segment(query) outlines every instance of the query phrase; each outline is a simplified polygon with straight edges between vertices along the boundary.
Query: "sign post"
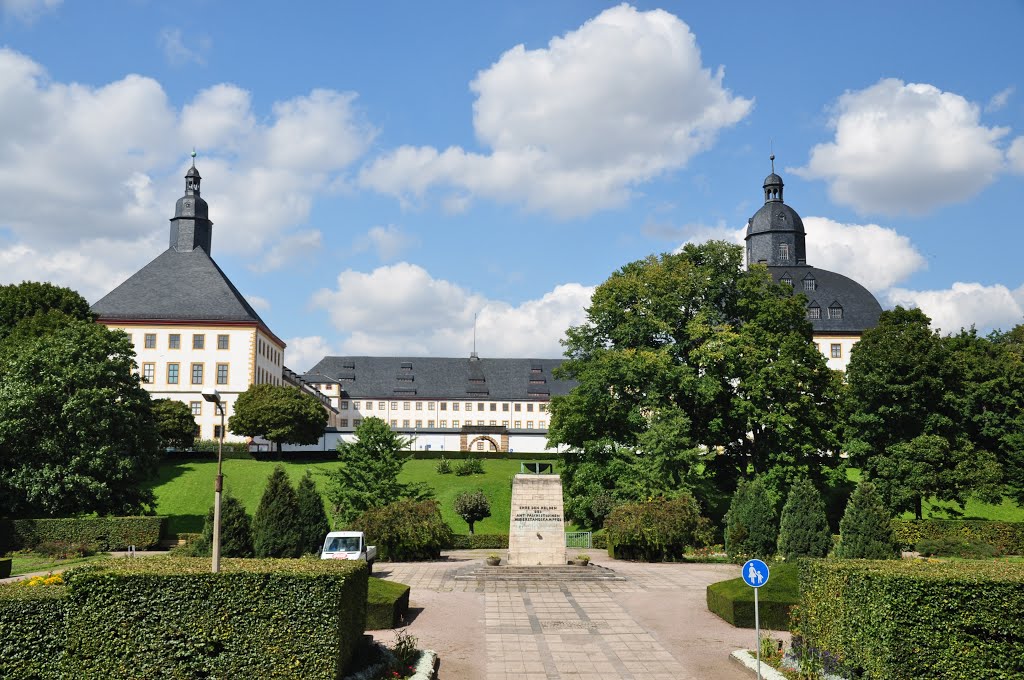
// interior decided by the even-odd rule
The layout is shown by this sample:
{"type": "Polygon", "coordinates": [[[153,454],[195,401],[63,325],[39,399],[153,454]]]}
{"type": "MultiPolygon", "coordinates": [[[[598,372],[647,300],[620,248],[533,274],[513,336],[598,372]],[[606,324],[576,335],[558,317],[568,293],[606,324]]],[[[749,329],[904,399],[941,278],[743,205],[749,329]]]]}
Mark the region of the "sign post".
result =
{"type": "Polygon", "coordinates": [[[769,569],[766,563],[757,559],[750,559],[742,566],[742,577],[745,583],[754,588],[755,627],[757,639],[757,643],[755,648],[757,661],[757,680],[761,680],[760,663],[760,640],[759,617],[758,589],[769,581],[769,569]]]}

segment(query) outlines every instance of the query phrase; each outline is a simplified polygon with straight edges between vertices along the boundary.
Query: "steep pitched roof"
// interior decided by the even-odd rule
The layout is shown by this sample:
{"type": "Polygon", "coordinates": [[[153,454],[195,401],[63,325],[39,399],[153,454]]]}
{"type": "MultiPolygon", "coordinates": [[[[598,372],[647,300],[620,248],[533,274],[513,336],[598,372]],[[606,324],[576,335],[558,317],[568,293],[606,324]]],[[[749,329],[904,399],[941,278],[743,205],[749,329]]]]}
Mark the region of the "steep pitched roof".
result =
{"type": "Polygon", "coordinates": [[[562,363],[562,359],[529,359],[507,358],[481,359],[424,357],[355,357],[327,356],[315,365],[304,377],[310,383],[324,383],[326,377],[338,382],[347,398],[416,399],[477,400],[534,400],[567,394],[576,385],[575,381],[557,380],[552,377],[552,370],[562,363]]]}
{"type": "Polygon", "coordinates": [[[820,308],[820,317],[809,319],[815,332],[860,333],[876,326],[882,309],[875,297],[862,285],[850,278],[838,273],[806,265],[787,266],[769,266],[768,270],[776,282],[788,277],[796,295],[801,293],[808,299],[808,307],[816,306],[820,308]],[[840,318],[834,318],[828,309],[837,304],[842,309],[840,318]],[[813,278],[813,290],[804,287],[803,281],[809,277],[813,278]]]}
{"type": "Polygon", "coordinates": [[[203,248],[182,252],[169,248],[93,305],[91,309],[104,321],[128,320],[211,321],[253,322],[266,328],[266,324],[203,248]]]}

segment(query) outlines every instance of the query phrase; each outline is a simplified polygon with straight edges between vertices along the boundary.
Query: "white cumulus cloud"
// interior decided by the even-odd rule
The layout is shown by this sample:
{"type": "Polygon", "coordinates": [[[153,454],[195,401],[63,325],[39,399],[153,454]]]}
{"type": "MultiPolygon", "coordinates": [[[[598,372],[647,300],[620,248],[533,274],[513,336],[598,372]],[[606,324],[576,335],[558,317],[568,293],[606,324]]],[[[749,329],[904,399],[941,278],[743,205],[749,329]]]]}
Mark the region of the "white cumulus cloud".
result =
{"type": "Polygon", "coordinates": [[[810,265],[843,274],[855,280],[877,294],[902,281],[917,271],[925,269],[928,263],[907,237],[899,234],[893,229],[873,224],[843,224],[827,218],[811,216],[803,219],[806,233],[807,261],[810,265]]]}
{"type": "MultiPolygon", "coordinates": [[[[691,157],[712,146],[719,131],[740,122],[751,109],[752,101],[731,94],[723,85],[724,71],[705,68],[694,35],[683,21],[663,10],[641,12],[625,4],[606,10],[576,30],[552,39],[545,48],[528,50],[521,44],[505,52],[495,64],[480,72],[470,86],[477,97],[473,107],[475,135],[488,152],[479,153],[463,149],[404,146],[382,156],[363,169],[360,178],[362,185],[406,199],[421,196],[434,186],[456,191],[458,209],[468,193],[565,217],[583,215],[627,201],[634,186],[663,172],[685,166],[691,157]]],[[[445,208],[452,209],[450,194],[445,208]]]]}
{"type": "Polygon", "coordinates": [[[979,107],[956,93],[945,92],[930,84],[905,83],[896,79],[885,79],[863,90],[845,92],[835,103],[830,125],[835,133],[834,141],[814,146],[807,166],[794,170],[803,177],[828,181],[831,199],[865,213],[898,214],[922,214],[943,205],[960,202],[971,198],[992,182],[1004,166],[1004,156],[999,144],[1009,129],[981,125],[979,107]]]}
{"type": "Polygon", "coordinates": [[[1024,136],[1015,138],[1008,151],[1007,156],[1011,169],[1016,172],[1024,174],[1024,136]]]}
{"type": "Polygon", "coordinates": [[[333,325],[341,335],[338,346],[341,353],[379,355],[394,354],[448,356],[467,356],[472,346],[474,314],[476,318],[477,349],[481,356],[499,357],[522,356],[557,357],[562,355],[561,340],[567,327],[582,323],[594,288],[574,283],[562,284],[539,298],[515,305],[487,298],[448,281],[434,278],[423,267],[403,262],[366,272],[347,270],[339,273],[336,288],[319,290],[313,297],[313,305],[326,310],[333,325]]]}
{"type": "Polygon", "coordinates": [[[888,296],[889,306],[918,307],[932,319],[932,327],[940,330],[945,334],[956,333],[962,328],[968,328],[973,325],[983,332],[995,328],[1009,329],[1024,322],[1024,286],[1013,290],[1001,284],[989,285],[974,282],[968,283],[956,282],[947,290],[911,290],[899,288],[891,290],[888,296]]]}
{"type": "Polygon", "coordinates": [[[325,356],[334,355],[339,353],[323,336],[299,336],[286,339],[284,362],[290,369],[300,374],[308,371],[325,356]]]}
{"type": "Polygon", "coordinates": [[[374,226],[365,234],[357,239],[352,247],[354,252],[364,252],[371,249],[376,252],[378,258],[383,261],[390,261],[395,259],[405,250],[419,243],[418,238],[405,232],[395,225],[374,226]]]}

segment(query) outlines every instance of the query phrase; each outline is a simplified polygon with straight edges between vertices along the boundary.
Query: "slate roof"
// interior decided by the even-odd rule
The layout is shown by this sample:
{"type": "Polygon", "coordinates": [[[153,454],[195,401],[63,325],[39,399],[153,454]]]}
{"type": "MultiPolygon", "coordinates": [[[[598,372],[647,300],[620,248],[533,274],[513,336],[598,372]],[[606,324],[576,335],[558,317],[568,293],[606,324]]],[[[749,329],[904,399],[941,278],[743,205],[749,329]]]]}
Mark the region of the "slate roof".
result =
{"type": "Polygon", "coordinates": [[[809,308],[816,304],[821,310],[821,319],[809,319],[815,332],[828,332],[858,334],[877,325],[882,308],[876,299],[866,288],[849,277],[827,270],[805,265],[767,266],[772,278],[777,282],[788,276],[792,281],[794,293],[806,295],[809,308]],[[836,303],[842,307],[842,319],[829,318],[829,307],[836,303]],[[809,274],[815,278],[815,291],[804,290],[803,281],[809,274]]]}
{"type": "Polygon", "coordinates": [[[471,400],[543,400],[549,397],[568,394],[576,385],[575,381],[557,380],[552,377],[552,369],[563,363],[560,359],[497,358],[490,359],[402,357],[326,356],[303,377],[310,383],[339,382],[345,398],[355,398],[471,400]]]}
{"type": "Polygon", "coordinates": [[[91,309],[103,321],[132,320],[206,321],[252,322],[266,328],[264,322],[206,251],[199,247],[185,253],[169,248],[93,305],[91,309]]]}

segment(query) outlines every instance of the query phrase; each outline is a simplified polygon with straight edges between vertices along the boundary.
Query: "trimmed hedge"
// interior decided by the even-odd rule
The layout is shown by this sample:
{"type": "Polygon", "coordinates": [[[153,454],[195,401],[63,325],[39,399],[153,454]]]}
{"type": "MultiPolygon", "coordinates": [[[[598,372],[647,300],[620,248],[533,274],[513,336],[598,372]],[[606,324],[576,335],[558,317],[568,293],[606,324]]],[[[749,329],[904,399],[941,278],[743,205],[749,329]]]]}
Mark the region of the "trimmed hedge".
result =
{"type": "Polygon", "coordinates": [[[369,577],[365,630],[376,630],[394,628],[403,625],[408,617],[410,590],[410,586],[403,584],[369,577]]]}
{"type": "Polygon", "coordinates": [[[452,549],[507,549],[509,545],[509,536],[506,534],[473,534],[471,535],[453,535],[451,543],[449,547],[452,549]]]}
{"type": "Polygon", "coordinates": [[[0,520],[0,532],[9,536],[8,550],[31,549],[43,542],[86,543],[101,551],[124,550],[132,545],[141,550],[157,545],[164,530],[167,518],[160,516],[140,516],[136,517],[103,517],[0,520]]]}
{"type": "Polygon", "coordinates": [[[310,560],[222,559],[220,574],[210,574],[208,558],[153,557],[144,559],[111,559],[69,570],[65,576],[68,586],[30,588],[9,586],[0,591],[0,659],[4,665],[0,677],[31,678],[203,678],[212,677],[308,678],[341,679],[362,637],[367,597],[367,572],[363,563],[310,560]]]}
{"type": "Polygon", "coordinates": [[[57,586],[27,587],[17,583],[0,586],[0,678],[30,678],[42,680],[58,680],[63,677],[60,668],[64,654],[64,622],[67,609],[66,604],[67,588],[57,586]]]}
{"type": "MultiPolygon", "coordinates": [[[[770,566],[770,577],[768,583],[759,588],[758,597],[760,625],[763,629],[782,630],[790,630],[790,612],[793,605],[797,604],[799,597],[797,565],[790,563],[778,563],[770,566]]],[[[706,588],[706,600],[708,609],[735,627],[754,629],[754,589],[746,584],[741,577],[711,584],[706,588]]]]}
{"type": "Polygon", "coordinates": [[[400,452],[412,459],[425,460],[436,460],[442,458],[452,461],[470,458],[506,460],[541,461],[549,461],[553,462],[559,460],[559,455],[555,453],[535,452],[511,452],[489,451],[452,451],[430,450],[417,450],[400,452]]]}
{"type": "Polygon", "coordinates": [[[712,527],[709,521],[700,515],[700,509],[696,500],[687,493],[672,499],[656,498],[645,502],[621,504],[615,507],[607,517],[604,525],[609,556],[617,559],[638,560],[652,562],[682,560],[686,547],[699,547],[710,543],[712,527]]]}
{"type": "Polygon", "coordinates": [[[997,547],[1002,554],[1024,555],[1024,523],[984,520],[928,519],[926,520],[894,520],[892,524],[897,541],[903,550],[913,550],[919,541],[948,539],[960,542],[988,544],[997,547]]]}
{"type": "Polygon", "coordinates": [[[835,661],[865,678],[884,678],[892,680],[939,677],[949,680],[1024,678],[1024,581],[1024,565],[1006,562],[964,562],[840,560],[799,560],[800,620],[794,635],[802,639],[806,649],[835,661]]]}
{"type": "Polygon", "coordinates": [[[434,500],[416,501],[408,498],[382,507],[367,510],[353,522],[351,528],[365,532],[366,543],[377,547],[379,559],[386,561],[412,561],[439,559],[441,550],[452,544],[453,531],[443,520],[438,503],[434,500]]]}

